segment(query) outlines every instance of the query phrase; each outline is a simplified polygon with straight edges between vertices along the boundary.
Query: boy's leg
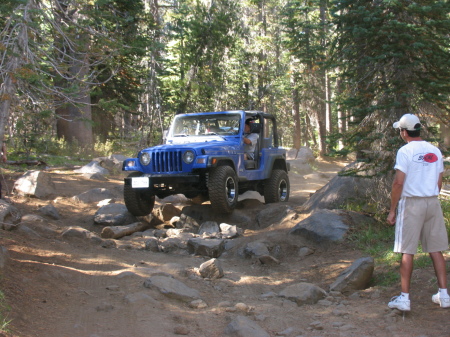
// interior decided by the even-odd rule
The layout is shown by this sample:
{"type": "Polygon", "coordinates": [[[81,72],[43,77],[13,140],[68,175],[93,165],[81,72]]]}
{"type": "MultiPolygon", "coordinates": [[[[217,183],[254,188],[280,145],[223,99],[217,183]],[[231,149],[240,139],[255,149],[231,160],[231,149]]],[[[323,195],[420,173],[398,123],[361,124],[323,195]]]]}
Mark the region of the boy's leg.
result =
{"type": "Polygon", "coordinates": [[[409,293],[410,291],[410,282],[413,269],[413,265],[414,255],[412,254],[407,254],[403,253],[402,256],[401,264],[400,268],[401,282],[401,291],[404,293],[409,293]]]}
{"type": "Polygon", "coordinates": [[[433,262],[434,267],[438,283],[439,288],[443,289],[447,288],[446,262],[444,258],[442,252],[434,252],[429,254],[433,262]]]}

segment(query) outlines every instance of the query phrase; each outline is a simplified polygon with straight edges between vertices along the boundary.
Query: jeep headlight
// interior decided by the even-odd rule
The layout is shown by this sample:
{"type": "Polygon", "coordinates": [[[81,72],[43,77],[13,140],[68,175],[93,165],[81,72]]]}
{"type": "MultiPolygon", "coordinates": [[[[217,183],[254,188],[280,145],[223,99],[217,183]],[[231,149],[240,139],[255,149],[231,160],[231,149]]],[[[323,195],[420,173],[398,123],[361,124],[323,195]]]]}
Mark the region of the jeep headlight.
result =
{"type": "Polygon", "coordinates": [[[190,164],[194,161],[195,157],[195,155],[193,151],[189,150],[185,152],[184,152],[183,156],[183,160],[186,164],[190,164]]]}
{"type": "Polygon", "coordinates": [[[142,153],[142,154],[140,158],[140,161],[141,165],[146,166],[150,163],[151,159],[150,154],[146,152],[142,153]]]}

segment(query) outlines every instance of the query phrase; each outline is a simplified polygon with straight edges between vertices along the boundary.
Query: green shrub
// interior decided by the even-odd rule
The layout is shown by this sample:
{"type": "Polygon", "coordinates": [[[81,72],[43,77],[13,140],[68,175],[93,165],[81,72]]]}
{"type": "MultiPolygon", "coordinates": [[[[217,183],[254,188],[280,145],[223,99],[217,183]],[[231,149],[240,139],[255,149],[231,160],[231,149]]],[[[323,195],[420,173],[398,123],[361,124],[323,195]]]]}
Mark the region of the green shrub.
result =
{"type": "Polygon", "coordinates": [[[7,304],[6,299],[2,291],[0,289],[0,331],[7,331],[7,327],[11,321],[11,320],[8,319],[8,315],[10,310],[10,308],[7,304]]]}

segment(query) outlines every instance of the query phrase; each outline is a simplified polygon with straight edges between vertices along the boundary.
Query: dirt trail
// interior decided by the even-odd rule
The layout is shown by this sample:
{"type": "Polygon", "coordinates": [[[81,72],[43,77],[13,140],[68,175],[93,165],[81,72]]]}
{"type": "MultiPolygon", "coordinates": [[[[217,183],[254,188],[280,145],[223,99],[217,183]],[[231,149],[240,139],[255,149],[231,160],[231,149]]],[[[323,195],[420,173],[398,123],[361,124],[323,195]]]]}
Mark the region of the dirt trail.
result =
{"type": "MultiPolygon", "coordinates": [[[[220,258],[225,274],[223,278],[216,280],[204,280],[194,271],[207,259],[195,256],[159,253],[130,249],[106,249],[82,240],[65,241],[53,232],[0,231],[0,245],[8,248],[10,260],[0,284],[12,308],[11,313],[10,336],[29,337],[139,337],[143,336],[160,337],[184,335],[200,337],[224,336],[225,326],[239,314],[247,315],[272,336],[450,336],[450,310],[442,310],[430,301],[436,287],[432,267],[419,270],[413,274],[412,312],[403,317],[386,308],[386,302],[399,291],[397,286],[389,289],[376,286],[353,295],[329,298],[330,304],[307,305],[299,307],[292,302],[270,294],[278,293],[288,285],[304,281],[313,283],[327,290],[339,273],[363,254],[344,242],[327,248],[316,247],[287,235],[288,228],[274,227],[260,230],[248,230],[241,239],[236,239],[235,247],[220,258]],[[201,309],[190,308],[187,304],[168,298],[156,291],[143,287],[143,281],[156,270],[175,277],[190,287],[198,290],[208,307],[201,309]],[[245,242],[257,239],[266,240],[279,247],[281,264],[266,266],[240,256],[239,249],[245,242]],[[315,249],[314,254],[302,259],[298,256],[298,248],[305,244],[315,249]],[[232,309],[236,303],[244,303],[251,309],[246,314],[232,309]]],[[[92,231],[99,231],[98,226],[93,225],[93,216],[98,206],[74,204],[69,197],[95,187],[116,188],[122,184],[120,175],[106,182],[86,180],[70,172],[52,172],[62,195],[55,204],[63,220],[44,220],[48,227],[60,230],[69,226],[81,226],[92,231]]],[[[346,163],[323,161],[317,163],[317,171],[305,177],[291,173],[291,204],[297,206],[306,201],[309,195],[325,185],[346,163]]],[[[51,201],[15,197],[11,199],[23,214],[37,214],[35,210],[51,201]]]]}

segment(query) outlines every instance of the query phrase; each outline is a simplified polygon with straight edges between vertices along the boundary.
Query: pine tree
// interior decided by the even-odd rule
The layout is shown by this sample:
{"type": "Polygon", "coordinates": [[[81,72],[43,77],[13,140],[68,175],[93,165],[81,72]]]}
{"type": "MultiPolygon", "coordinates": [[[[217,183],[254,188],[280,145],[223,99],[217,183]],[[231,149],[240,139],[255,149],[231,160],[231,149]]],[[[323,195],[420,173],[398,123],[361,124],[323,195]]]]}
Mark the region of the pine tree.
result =
{"type": "Polygon", "coordinates": [[[412,2],[404,0],[385,1],[344,0],[333,2],[333,21],[336,26],[336,36],[333,53],[336,66],[340,67],[344,90],[340,102],[347,111],[351,120],[357,127],[350,133],[348,141],[358,149],[373,150],[377,153],[388,154],[389,160],[383,157],[377,163],[381,172],[392,166],[392,158],[396,148],[401,144],[391,124],[406,113],[417,113],[425,123],[430,117],[449,122],[450,63],[449,44],[450,21],[448,17],[450,3],[446,1],[423,0],[412,2]]]}

